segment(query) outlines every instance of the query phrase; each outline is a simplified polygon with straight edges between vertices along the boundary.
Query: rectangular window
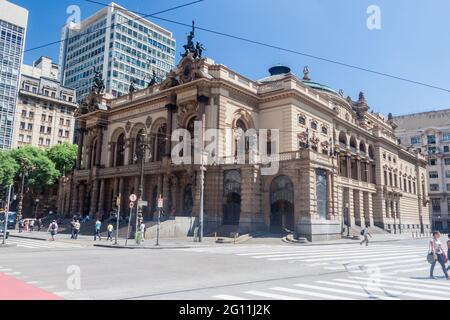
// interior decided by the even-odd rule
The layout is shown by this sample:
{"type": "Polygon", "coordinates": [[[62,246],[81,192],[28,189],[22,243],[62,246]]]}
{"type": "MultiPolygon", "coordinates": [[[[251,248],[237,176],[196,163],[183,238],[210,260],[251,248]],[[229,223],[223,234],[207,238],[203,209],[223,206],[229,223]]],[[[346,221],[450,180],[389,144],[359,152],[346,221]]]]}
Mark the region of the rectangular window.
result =
{"type": "Polygon", "coordinates": [[[447,170],[446,173],[446,178],[450,178],[450,170],[447,170]]]}
{"type": "Polygon", "coordinates": [[[40,126],[40,133],[44,133],[45,131],[45,126],[40,126]]]}
{"type": "Polygon", "coordinates": [[[46,145],[49,146],[50,144],[50,139],[46,139],[46,145]]]}
{"type": "Polygon", "coordinates": [[[445,161],[445,165],[450,165],[450,158],[446,158],[444,161],[445,161]]]}
{"type": "Polygon", "coordinates": [[[48,122],[52,122],[53,118],[52,116],[48,116],[48,122]]]}
{"type": "MultiPolygon", "coordinates": [[[[450,184],[448,184],[446,185],[447,191],[450,191],[450,184]]],[[[449,207],[449,209],[450,209],[450,208],[449,207]]]]}
{"type": "Polygon", "coordinates": [[[51,127],[47,127],[47,134],[51,134],[51,127]]]}
{"type": "Polygon", "coordinates": [[[437,164],[437,159],[430,159],[429,161],[429,165],[432,166],[438,165],[437,164]]]}
{"type": "Polygon", "coordinates": [[[445,132],[444,134],[443,132],[443,137],[442,141],[450,141],[450,132],[445,132]]]}
{"type": "Polygon", "coordinates": [[[64,125],[64,119],[62,118],[60,118],[59,124],[62,125],[64,125]]]}
{"type": "Polygon", "coordinates": [[[419,136],[415,136],[417,137],[411,137],[411,145],[417,145],[421,143],[421,137],[419,136]]]}
{"type": "Polygon", "coordinates": [[[46,116],[47,115],[43,114],[41,116],[41,121],[46,121],[46,116]]]}
{"type": "Polygon", "coordinates": [[[27,129],[31,131],[33,127],[34,126],[30,123],[28,123],[27,129]]]}
{"type": "Polygon", "coordinates": [[[436,171],[430,171],[429,173],[429,177],[430,179],[434,179],[439,178],[438,172],[436,171]]]}
{"type": "Polygon", "coordinates": [[[328,219],[328,186],[327,175],[326,171],[318,169],[316,171],[316,190],[317,208],[320,219],[324,220],[328,219]]]}
{"type": "Polygon", "coordinates": [[[22,117],[27,117],[27,111],[26,110],[22,110],[22,117]]]}
{"type": "Polygon", "coordinates": [[[65,137],[68,138],[69,136],[69,131],[66,130],[65,133],[65,137]]]}
{"type": "Polygon", "coordinates": [[[450,147],[448,146],[443,146],[443,149],[444,153],[449,153],[450,151],[450,147]]]}
{"type": "Polygon", "coordinates": [[[441,210],[440,199],[432,199],[431,202],[432,202],[432,206],[433,212],[440,212],[441,210]]]}
{"type": "Polygon", "coordinates": [[[27,135],[26,140],[28,143],[31,143],[31,138],[33,138],[29,135],[27,135]]]}
{"type": "Polygon", "coordinates": [[[25,128],[25,124],[26,126],[25,122],[20,122],[20,124],[19,128],[22,130],[26,129],[25,128]]]}
{"type": "Polygon", "coordinates": [[[30,111],[29,113],[29,117],[30,119],[34,119],[34,112],[30,111]]]}
{"type": "Polygon", "coordinates": [[[70,120],[68,119],[66,119],[66,126],[70,126],[70,120]]]}
{"type": "Polygon", "coordinates": [[[434,135],[428,135],[427,138],[427,143],[430,144],[436,144],[436,136],[434,135]]]}
{"type": "Polygon", "coordinates": [[[63,136],[63,130],[61,129],[59,129],[58,136],[61,137],[63,136]]]}
{"type": "Polygon", "coordinates": [[[24,135],[23,134],[19,134],[19,141],[22,142],[24,141],[24,135]]]}
{"type": "Polygon", "coordinates": [[[41,138],[43,137],[39,138],[39,145],[43,145],[43,138],[41,138]]]}
{"type": "Polygon", "coordinates": [[[437,184],[430,184],[430,191],[439,191],[439,185],[437,184]]]}

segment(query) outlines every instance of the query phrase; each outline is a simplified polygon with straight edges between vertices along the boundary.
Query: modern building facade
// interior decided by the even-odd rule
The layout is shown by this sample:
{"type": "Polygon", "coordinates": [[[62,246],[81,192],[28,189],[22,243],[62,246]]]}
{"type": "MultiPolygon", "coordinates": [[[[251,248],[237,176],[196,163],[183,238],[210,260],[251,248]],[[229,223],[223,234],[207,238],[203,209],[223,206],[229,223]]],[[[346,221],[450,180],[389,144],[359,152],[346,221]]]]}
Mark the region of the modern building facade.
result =
{"type": "Polygon", "coordinates": [[[61,80],[64,86],[76,89],[79,101],[86,97],[91,87],[92,80],[95,74],[94,69],[102,73],[105,83],[105,91],[116,97],[128,93],[132,81],[137,89],[144,89],[154,76],[158,79],[162,79],[175,65],[175,40],[172,33],[114,3],[112,3],[99,12],[84,20],[79,25],[63,26],[60,51],[61,80]]]}
{"type": "Polygon", "coordinates": [[[28,18],[28,10],[4,0],[0,0],[0,149],[10,149],[13,144],[13,130],[16,113],[16,104],[20,75],[20,70],[23,58],[28,18]]]}
{"type": "Polygon", "coordinates": [[[200,209],[201,185],[204,180],[204,209],[206,229],[211,232],[230,225],[240,232],[255,230],[290,230],[313,241],[340,238],[344,224],[357,231],[365,224],[381,232],[407,233],[428,231],[430,227],[427,194],[426,158],[420,154],[408,151],[397,144],[392,121],[371,112],[363,94],[357,99],[346,98],[327,86],[311,81],[306,67],[303,79],[297,77],[286,67],[278,66],[270,69],[270,77],[257,81],[251,80],[224,66],[202,57],[199,49],[192,50],[192,43],[188,44],[184,58],[162,83],[112,100],[104,99],[97,105],[87,103],[78,118],[81,124],[77,165],[70,188],[59,207],[61,212],[95,216],[108,216],[114,208],[114,196],[122,194],[121,213],[128,214],[128,194],[140,192],[141,160],[143,142],[148,146],[144,150],[142,197],[149,204],[143,210],[144,220],[154,219],[159,195],[164,199],[164,212],[170,216],[198,217],[200,209]],[[193,134],[196,122],[204,116],[206,128],[214,128],[225,133],[216,139],[209,160],[216,157],[216,161],[208,163],[203,181],[201,165],[188,161],[192,158],[186,153],[187,160],[177,164],[173,161],[173,148],[186,138],[170,135],[177,129],[184,129],[193,134]],[[265,161],[261,154],[250,151],[254,144],[241,134],[254,128],[262,138],[264,128],[269,140],[258,147],[266,146],[268,157],[265,161]],[[245,148],[245,163],[236,162],[237,146],[245,148]],[[279,169],[269,175],[263,172],[268,165],[279,163],[279,169]]]}
{"type": "Polygon", "coordinates": [[[433,229],[448,233],[450,230],[450,221],[449,217],[450,213],[450,109],[445,110],[426,112],[396,117],[393,119],[398,126],[396,131],[399,141],[402,145],[408,148],[417,150],[427,157],[428,161],[429,195],[430,199],[430,207],[433,224],[433,229]]]}
{"type": "Polygon", "coordinates": [[[75,121],[74,114],[77,107],[75,90],[60,85],[58,77],[58,72],[59,68],[57,64],[53,63],[51,59],[46,57],[41,57],[31,66],[27,65],[23,65],[16,111],[16,119],[15,123],[13,144],[14,148],[29,144],[44,148],[48,148],[56,144],[60,144],[64,142],[72,143],[74,138],[74,133],[75,121]]]}

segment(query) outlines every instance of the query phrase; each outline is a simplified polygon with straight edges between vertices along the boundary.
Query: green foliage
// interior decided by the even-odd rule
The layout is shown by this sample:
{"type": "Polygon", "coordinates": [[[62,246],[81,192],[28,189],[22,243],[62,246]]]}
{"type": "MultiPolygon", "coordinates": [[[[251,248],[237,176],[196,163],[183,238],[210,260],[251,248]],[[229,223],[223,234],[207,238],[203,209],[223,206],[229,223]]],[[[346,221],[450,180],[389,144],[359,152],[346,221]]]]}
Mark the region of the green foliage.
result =
{"type": "Polygon", "coordinates": [[[61,175],[66,175],[72,172],[76,162],[78,145],[66,143],[55,145],[47,151],[47,155],[50,160],[52,160],[55,165],[57,170],[59,171],[61,175]]]}
{"type": "Polygon", "coordinates": [[[20,167],[19,171],[15,179],[17,181],[21,181],[21,174],[25,173],[25,187],[32,192],[41,192],[45,187],[53,184],[59,176],[59,173],[54,164],[47,156],[46,151],[45,151],[33,146],[26,146],[10,151],[12,157],[20,167]]]}
{"type": "Polygon", "coordinates": [[[0,151],[0,186],[4,186],[11,185],[13,182],[15,176],[16,176],[19,169],[19,166],[11,155],[11,151],[0,151]]]}

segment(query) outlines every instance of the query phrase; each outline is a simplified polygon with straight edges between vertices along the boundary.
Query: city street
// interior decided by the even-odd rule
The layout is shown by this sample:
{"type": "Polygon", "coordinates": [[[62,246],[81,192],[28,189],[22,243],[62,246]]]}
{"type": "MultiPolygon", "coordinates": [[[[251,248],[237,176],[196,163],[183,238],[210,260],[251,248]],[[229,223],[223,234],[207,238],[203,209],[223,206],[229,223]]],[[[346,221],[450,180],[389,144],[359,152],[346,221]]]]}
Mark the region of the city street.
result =
{"type": "Polygon", "coordinates": [[[435,270],[436,280],[429,279],[429,265],[426,260],[428,241],[424,239],[372,243],[369,247],[360,246],[358,242],[348,244],[297,246],[285,244],[278,240],[267,240],[264,244],[252,240],[242,245],[217,245],[179,249],[153,250],[138,250],[100,248],[84,243],[77,245],[67,242],[56,242],[11,238],[12,246],[1,248],[0,275],[10,280],[0,282],[3,300],[8,297],[8,285],[14,287],[15,298],[20,297],[23,288],[22,297],[28,297],[30,286],[41,291],[36,293],[35,297],[45,299],[98,299],[169,300],[173,299],[196,300],[235,300],[270,299],[293,300],[315,299],[324,300],[378,299],[387,300],[433,299],[438,300],[450,299],[450,282],[446,281],[439,266],[435,270]]]}

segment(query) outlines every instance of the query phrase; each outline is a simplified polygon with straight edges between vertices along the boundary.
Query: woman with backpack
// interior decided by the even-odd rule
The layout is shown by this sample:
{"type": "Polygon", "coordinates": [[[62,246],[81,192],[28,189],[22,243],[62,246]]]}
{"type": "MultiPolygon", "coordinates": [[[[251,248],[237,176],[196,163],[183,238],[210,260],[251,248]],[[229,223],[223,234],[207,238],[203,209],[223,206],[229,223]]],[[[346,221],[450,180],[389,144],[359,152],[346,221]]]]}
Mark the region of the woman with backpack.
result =
{"type": "Polygon", "coordinates": [[[433,274],[436,263],[439,263],[441,266],[445,276],[447,280],[450,280],[449,276],[446,269],[445,265],[448,260],[448,259],[445,253],[442,243],[440,239],[441,235],[440,232],[436,231],[438,232],[433,232],[433,238],[430,242],[431,253],[433,254],[434,258],[432,263],[431,264],[430,274],[430,278],[435,279],[433,274]]]}

